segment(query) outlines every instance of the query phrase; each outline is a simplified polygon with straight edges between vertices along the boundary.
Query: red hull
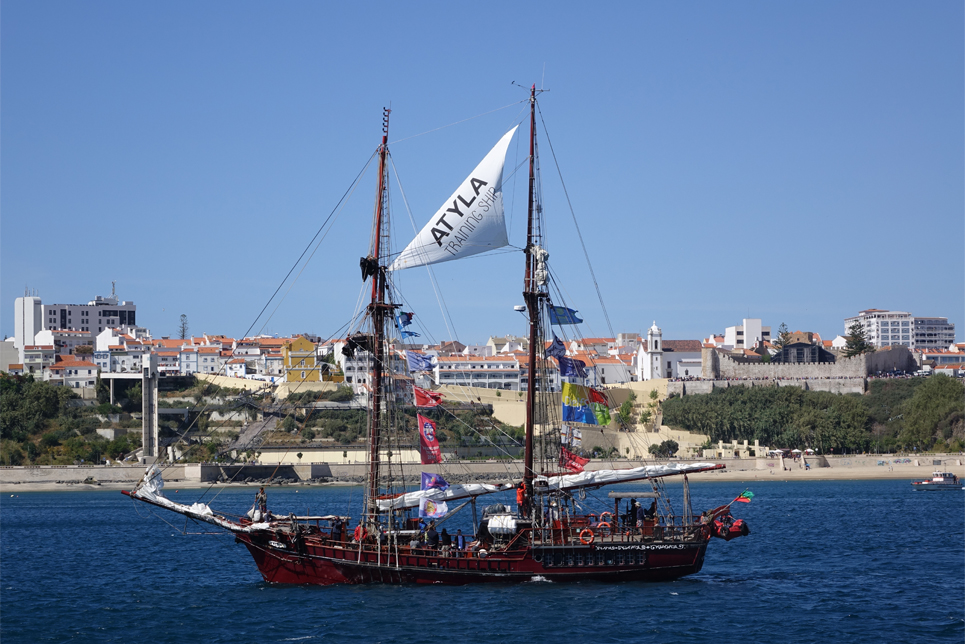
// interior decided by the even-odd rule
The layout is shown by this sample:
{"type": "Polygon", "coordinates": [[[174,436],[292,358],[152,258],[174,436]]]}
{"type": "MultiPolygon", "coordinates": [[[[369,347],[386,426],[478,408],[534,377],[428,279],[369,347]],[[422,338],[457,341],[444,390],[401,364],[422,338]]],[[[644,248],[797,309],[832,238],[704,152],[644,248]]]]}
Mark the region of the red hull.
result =
{"type": "Polygon", "coordinates": [[[509,583],[530,581],[537,577],[552,581],[667,581],[698,572],[702,566],[708,540],[688,543],[672,542],[629,542],[609,544],[531,547],[509,553],[494,553],[485,558],[443,556],[434,550],[407,554],[409,548],[399,548],[399,554],[370,546],[360,553],[358,544],[313,543],[314,539],[308,538],[295,542],[279,541],[276,534],[238,534],[237,539],[249,549],[264,579],[269,583],[326,585],[342,583],[426,583],[459,585],[478,583],[509,583]]]}

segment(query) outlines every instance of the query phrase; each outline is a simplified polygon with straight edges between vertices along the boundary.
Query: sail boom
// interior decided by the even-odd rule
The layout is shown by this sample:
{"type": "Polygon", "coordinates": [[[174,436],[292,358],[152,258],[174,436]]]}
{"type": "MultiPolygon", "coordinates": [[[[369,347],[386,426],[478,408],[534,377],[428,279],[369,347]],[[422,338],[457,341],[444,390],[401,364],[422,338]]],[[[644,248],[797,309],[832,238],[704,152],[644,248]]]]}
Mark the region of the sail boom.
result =
{"type": "Polygon", "coordinates": [[[725,464],[703,463],[692,464],[656,465],[617,470],[607,469],[585,471],[578,474],[570,474],[550,478],[543,476],[537,478],[537,482],[544,482],[550,490],[566,491],[576,489],[591,487],[598,487],[641,480],[725,469],[725,464]]]}
{"type": "Polygon", "coordinates": [[[426,499],[438,502],[471,498],[498,492],[510,490],[514,488],[513,484],[464,484],[460,485],[451,485],[444,490],[434,488],[426,490],[420,490],[406,493],[390,499],[378,499],[378,506],[380,510],[389,510],[419,507],[421,499],[426,499]]]}

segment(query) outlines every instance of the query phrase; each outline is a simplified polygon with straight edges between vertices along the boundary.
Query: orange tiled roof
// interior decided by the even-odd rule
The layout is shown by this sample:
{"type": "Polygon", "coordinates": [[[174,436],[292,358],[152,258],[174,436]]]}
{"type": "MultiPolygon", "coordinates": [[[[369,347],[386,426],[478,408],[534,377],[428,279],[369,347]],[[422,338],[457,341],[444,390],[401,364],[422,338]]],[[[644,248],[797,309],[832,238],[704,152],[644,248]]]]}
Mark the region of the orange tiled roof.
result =
{"type": "Polygon", "coordinates": [[[72,361],[63,361],[51,366],[50,370],[58,370],[66,368],[81,368],[96,369],[99,367],[95,364],[84,360],[74,360],[72,361]]]}

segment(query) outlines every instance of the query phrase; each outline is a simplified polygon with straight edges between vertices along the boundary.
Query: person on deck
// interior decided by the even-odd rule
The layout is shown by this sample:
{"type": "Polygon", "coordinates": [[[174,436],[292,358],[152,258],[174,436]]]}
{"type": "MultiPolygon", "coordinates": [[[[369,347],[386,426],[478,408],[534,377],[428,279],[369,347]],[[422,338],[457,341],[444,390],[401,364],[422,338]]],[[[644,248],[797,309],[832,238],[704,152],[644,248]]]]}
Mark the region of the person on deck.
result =
{"type": "Polygon", "coordinates": [[[524,481],[521,481],[517,487],[516,494],[518,510],[519,515],[522,516],[525,514],[524,510],[524,506],[526,502],[526,486],[524,481]]]}
{"type": "Polygon", "coordinates": [[[267,508],[267,497],[264,486],[261,486],[256,496],[255,501],[262,515],[264,516],[266,512],[267,508]]]}
{"type": "Polygon", "coordinates": [[[624,525],[628,528],[632,527],[635,523],[635,506],[636,502],[635,498],[630,498],[627,507],[627,511],[624,517],[624,525]]]}
{"type": "Polygon", "coordinates": [[[656,518],[657,501],[655,498],[649,509],[645,511],[645,518],[652,520],[656,518]]]}
{"type": "Polygon", "coordinates": [[[464,555],[462,554],[466,547],[466,540],[460,529],[458,529],[455,538],[456,556],[460,557],[464,555]]]}
{"type": "Polygon", "coordinates": [[[452,543],[452,539],[450,534],[448,534],[447,529],[443,528],[443,529],[440,535],[441,550],[444,556],[448,556],[452,543]]]}
{"type": "Polygon", "coordinates": [[[644,523],[646,519],[646,513],[639,502],[635,502],[635,511],[636,527],[639,531],[640,536],[643,537],[644,527],[644,523]]]}
{"type": "Polygon", "coordinates": [[[439,535],[435,528],[435,521],[429,523],[428,529],[426,533],[427,546],[430,548],[437,548],[439,545],[439,535]]]}

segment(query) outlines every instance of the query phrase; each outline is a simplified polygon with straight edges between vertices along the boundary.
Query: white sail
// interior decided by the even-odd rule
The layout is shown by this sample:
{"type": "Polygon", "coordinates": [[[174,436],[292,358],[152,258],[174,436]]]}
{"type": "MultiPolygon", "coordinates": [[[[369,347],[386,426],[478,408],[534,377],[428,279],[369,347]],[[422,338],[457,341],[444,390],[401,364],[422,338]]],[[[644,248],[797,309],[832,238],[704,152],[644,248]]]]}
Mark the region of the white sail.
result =
{"type": "Polygon", "coordinates": [[[726,468],[723,464],[705,463],[691,463],[693,464],[656,465],[617,470],[607,469],[587,471],[576,474],[565,475],[554,477],[537,477],[537,480],[545,481],[548,488],[552,490],[566,490],[615,484],[637,480],[675,475],[686,474],[726,468]]]}
{"type": "Polygon", "coordinates": [[[425,498],[434,501],[446,501],[479,496],[514,489],[513,484],[459,484],[450,486],[444,490],[433,488],[406,493],[390,499],[379,499],[377,503],[380,510],[408,508],[419,507],[421,499],[425,498]]]}
{"type": "MultiPolygon", "coordinates": [[[[726,468],[723,464],[705,463],[656,465],[625,469],[604,469],[551,477],[540,476],[535,478],[551,490],[570,490],[585,487],[595,487],[651,478],[686,474],[726,468]]],[[[444,490],[434,488],[406,493],[390,499],[381,499],[376,502],[380,510],[386,510],[418,507],[421,499],[425,498],[439,502],[479,496],[514,489],[513,484],[465,484],[463,485],[451,485],[444,490]]]]}
{"type": "Polygon", "coordinates": [[[245,526],[239,524],[214,513],[207,504],[195,503],[190,506],[174,502],[164,497],[161,491],[164,485],[162,474],[155,463],[148,469],[143,480],[130,494],[131,498],[136,498],[186,516],[193,519],[214,525],[230,531],[247,533],[270,528],[270,523],[255,523],[245,526]]]}
{"type": "Polygon", "coordinates": [[[507,148],[518,126],[504,135],[494,147],[435,214],[390,266],[389,271],[438,263],[473,255],[508,245],[508,237],[504,220],[502,178],[507,148]]]}

